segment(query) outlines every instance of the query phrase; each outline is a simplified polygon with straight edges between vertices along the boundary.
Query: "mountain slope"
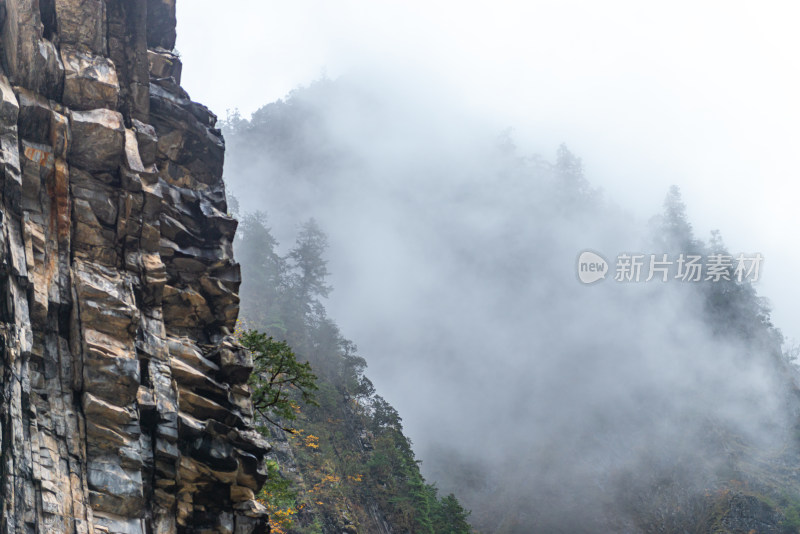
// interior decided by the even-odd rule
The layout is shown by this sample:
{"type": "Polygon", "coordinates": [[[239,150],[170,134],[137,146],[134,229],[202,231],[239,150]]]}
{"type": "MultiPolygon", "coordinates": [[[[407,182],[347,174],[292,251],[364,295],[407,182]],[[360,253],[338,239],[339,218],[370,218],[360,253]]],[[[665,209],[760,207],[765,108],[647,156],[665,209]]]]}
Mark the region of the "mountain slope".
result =
{"type": "Polygon", "coordinates": [[[258,215],[244,216],[236,251],[242,260],[244,309],[241,328],[260,330],[288,342],[301,360],[307,360],[317,377],[316,403],[309,403],[297,398],[295,420],[274,419],[277,424],[264,423],[274,450],[270,456],[277,462],[273,480],[267,484],[263,497],[271,512],[273,532],[310,533],[358,532],[391,533],[409,532],[466,534],[471,531],[465,520],[468,515],[452,495],[439,499],[435,488],[424,481],[396,410],[377,394],[369,379],[364,376],[366,361],[357,355],[355,344],[343,338],[334,322],[327,316],[321,300],[330,290],[326,283],[325,236],[313,220],[303,225],[295,245],[284,258],[275,251],[276,243],[258,215]]]}
{"type": "Polygon", "coordinates": [[[681,281],[673,263],[667,282],[649,281],[646,262],[639,282],[615,281],[616,261],[623,253],[662,256],[728,254],[717,235],[705,243],[693,235],[685,207],[675,191],[669,193],[663,213],[648,225],[608,201],[586,179],[581,160],[563,146],[553,160],[521,154],[508,133],[495,138],[426,102],[404,102],[346,81],[322,81],[263,108],[247,121],[234,117],[226,123],[230,183],[244,210],[265,209],[280,241],[292,238],[297,223],[314,216],[330,237],[331,278],[338,289],[327,304],[365,350],[376,385],[404,417],[425,475],[466,504],[473,524],[486,532],[624,532],[793,531],[799,492],[796,469],[798,400],[795,368],[784,360],[780,332],[770,323],[768,307],[748,281],[736,282],[732,266],[724,280],[681,281]],[[586,248],[602,252],[613,269],[604,281],[588,287],[575,280],[576,256],[586,248]],[[748,527],[749,516],[761,525],[748,527]]]}

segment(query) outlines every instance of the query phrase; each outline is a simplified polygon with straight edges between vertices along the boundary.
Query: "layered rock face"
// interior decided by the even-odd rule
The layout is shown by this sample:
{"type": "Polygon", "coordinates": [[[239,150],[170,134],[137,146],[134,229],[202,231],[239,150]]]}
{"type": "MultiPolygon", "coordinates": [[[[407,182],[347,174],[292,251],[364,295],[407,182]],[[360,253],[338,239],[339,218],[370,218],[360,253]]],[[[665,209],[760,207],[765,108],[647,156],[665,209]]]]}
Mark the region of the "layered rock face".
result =
{"type": "Polygon", "coordinates": [[[253,363],[231,336],[238,312],[239,270],[231,255],[236,222],[227,215],[222,174],[224,144],[210,110],[190,100],[180,86],[181,61],[171,52],[175,41],[175,0],[0,0],[0,195],[0,363],[0,533],[237,533],[265,532],[265,515],[253,495],[264,481],[263,458],[268,446],[253,429],[247,379],[253,363]]]}

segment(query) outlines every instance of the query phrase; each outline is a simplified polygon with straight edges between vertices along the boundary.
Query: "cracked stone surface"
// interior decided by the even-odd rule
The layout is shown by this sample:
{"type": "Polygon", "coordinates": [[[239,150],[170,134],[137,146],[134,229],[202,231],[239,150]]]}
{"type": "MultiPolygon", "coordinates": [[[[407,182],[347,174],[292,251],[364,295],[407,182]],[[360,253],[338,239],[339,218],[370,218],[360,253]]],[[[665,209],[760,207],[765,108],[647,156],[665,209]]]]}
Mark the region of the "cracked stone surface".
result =
{"type": "Polygon", "coordinates": [[[215,533],[242,534],[267,532],[265,509],[253,499],[265,479],[263,460],[269,446],[255,430],[247,380],[253,362],[232,335],[238,313],[240,272],[231,252],[236,222],[228,216],[221,176],[225,145],[210,110],[193,101],[180,86],[181,63],[175,52],[175,0],[0,0],[0,390],[0,534],[30,533],[121,534],[215,533]]]}

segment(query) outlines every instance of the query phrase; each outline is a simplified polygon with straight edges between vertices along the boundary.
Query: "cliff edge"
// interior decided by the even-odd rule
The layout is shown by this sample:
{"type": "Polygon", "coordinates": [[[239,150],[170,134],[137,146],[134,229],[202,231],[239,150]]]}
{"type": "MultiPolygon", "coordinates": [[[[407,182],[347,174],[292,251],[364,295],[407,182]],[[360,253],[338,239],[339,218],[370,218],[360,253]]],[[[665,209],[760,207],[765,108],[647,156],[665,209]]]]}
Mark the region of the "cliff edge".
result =
{"type": "Polygon", "coordinates": [[[240,272],[231,252],[236,223],[227,213],[222,173],[224,143],[212,112],[191,100],[180,86],[181,63],[175,52],[175,0],[0,0],[0,195],[1,251],[0,298],[0,533],[159,534],[193,532],[246,534],[266,531],[265,509],[253,497],[266,479],[262,460],[269,446],[254,429],[247,381],[253,362],[232,336],[239,309],[240,272]]]}

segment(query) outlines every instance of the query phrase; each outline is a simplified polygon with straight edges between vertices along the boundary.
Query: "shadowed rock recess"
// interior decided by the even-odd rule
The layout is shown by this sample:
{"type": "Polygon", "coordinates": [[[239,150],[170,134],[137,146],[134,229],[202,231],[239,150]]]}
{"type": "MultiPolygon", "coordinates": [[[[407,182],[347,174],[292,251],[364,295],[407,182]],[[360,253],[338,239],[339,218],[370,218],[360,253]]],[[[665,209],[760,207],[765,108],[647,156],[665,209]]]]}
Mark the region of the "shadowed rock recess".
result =
{"type": "Polygon", "coordinates": [[[212,112],[191,100],[180,86],[181,62],[175,54],[175,0],[0,0],[0,164],[1,188],[0,360],[2,364],[0,408],[0,533],[249,533],[266,531],[264,508],[253,499],[265,477],[262,460],[269,446],[254,429],[247,380],[253,361],[231,336],[239,308],[240,271],[231,254],[236,221],[228,216],[222,179],[224,144],[212,112]]]}

